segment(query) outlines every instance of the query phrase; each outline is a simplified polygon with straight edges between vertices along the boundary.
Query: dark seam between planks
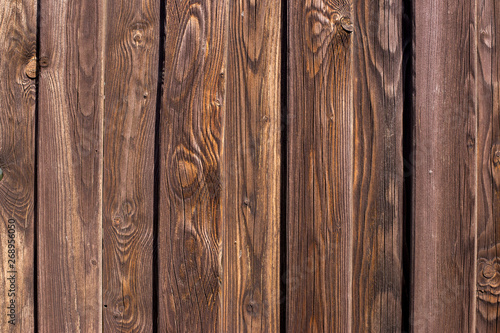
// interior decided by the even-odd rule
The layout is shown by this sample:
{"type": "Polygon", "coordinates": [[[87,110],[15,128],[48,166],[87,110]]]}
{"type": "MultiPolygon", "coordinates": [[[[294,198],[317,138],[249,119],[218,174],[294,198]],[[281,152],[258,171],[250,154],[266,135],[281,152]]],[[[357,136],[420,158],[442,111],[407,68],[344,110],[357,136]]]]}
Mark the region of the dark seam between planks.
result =
{"type": "Polygon", "coordinates": [[[157,84],[156,109],[155,120],[154,159],[154,172],[153,219],[153,284],[152,297],[153,309],[152,316],[154,333],[158,332],[159,308],[159,285],[160,281],[159,276],[159,252],[158,245],[159,211],[160,189],[160,163],[161,117],[162,95],[164,80],[164,73],[163,73],[165,58],[165,42],[166,36],[165,32],[166,26],[166,5],[165,0],[159,0],[160,8],[159,32],[159,49],[158,53],[159,59],[158,63],[157,84]]]}
{"type": "Polygon", "coordinates": [[[287,188],[288,169],[287,148],[288,108],[287,110],[288,87],[288,45],[287,40],[288,36],[287,29],[288,20],[287,13],[287,1],[281,1],[281,32],[280,36],[281,70],[280,80],[281,90],[281,152],[280,156],[281,162],[280,169],[280,223],[279,227],[280,233],[280,259],[279,284],[280,290],[278,294],[280,298],[279,301],[279,313],[280,333],[287,333],[286,325],[287,289],[286,277],[287,273],[287,259],[288,255],[287,250],[287,188]]]}
{"type": "Polygon", "coordinates": [[[415,123],[413,108],[413,92],[414,88],[413,79],[413,51],[414,33],[413,28],[414,20],[412,6],[412,0],[403,0],[402,30],[403,54],[402,70],[403,78],[403,136],[402,140],[404,177],[403,194],[403,212],[402,227],[403,233],[402,300],[402,325],[401,327],[403,332],[410,332],[411,296],[412,258],[413,250],[411,246],[412,242],[412,232],[413,188],[412,183],[413,181],[415,168],[413,154],[413,131],[415,123]]]}

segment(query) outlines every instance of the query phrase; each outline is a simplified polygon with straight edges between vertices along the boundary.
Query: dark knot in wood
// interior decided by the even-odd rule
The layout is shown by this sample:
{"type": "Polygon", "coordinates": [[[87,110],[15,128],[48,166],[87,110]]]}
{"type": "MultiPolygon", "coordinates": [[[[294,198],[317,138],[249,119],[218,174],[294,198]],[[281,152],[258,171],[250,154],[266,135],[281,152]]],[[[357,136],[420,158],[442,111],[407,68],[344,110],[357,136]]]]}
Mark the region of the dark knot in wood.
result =
{"type": "Polygon", "coordinates": [[[352,33],[354,29],[350,18],[346,16],[345,16],[340,19],[340,23],[343,29],[348,33],[352,33]]]}
{"type": "Polygon", "coordinates": [[[497,255],[499,249],[500,251],[500,244],[498,244],[486,250],[479,251],[478,255],[480,258],[478,261],[477,288],[478,309],[482,316],[488,320],[496,320],[498,316],[497,308],[500,302],[500,259],[497,255]]]}

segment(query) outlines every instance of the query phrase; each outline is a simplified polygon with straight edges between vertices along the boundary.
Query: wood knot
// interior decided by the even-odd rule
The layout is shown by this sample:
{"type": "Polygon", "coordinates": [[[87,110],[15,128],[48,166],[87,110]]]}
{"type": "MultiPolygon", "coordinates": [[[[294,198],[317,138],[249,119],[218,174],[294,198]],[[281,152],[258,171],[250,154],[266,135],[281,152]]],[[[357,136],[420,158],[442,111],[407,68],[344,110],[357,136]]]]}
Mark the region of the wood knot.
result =
{"type": "Polygon", "coordinates": [[[249,315],[254,317],[258,315],[259,311],[259,308],[258,303],[253,300],[249,300],[245,307],[246,309],[246,311],[249,315]]]}
{"type": "Polygon", "coordinates": [[[38,73],[37,66],[37,61],[36,57],[32,57],[28,63],[25,68],[25,73],[27,77],[31,79],[35,79],[37,76],[37,71],[38,73]]]}
{"type": "Polygon", "coordinates": [[[44,56],[39,59],[38,65],[42,68],[48,67],[50,64],[49,58],[45,56],[44,56]]]}
{"type": "Polygon", "coordinates": [[[144,36],[143,38],[145,32],[148,27],[147,23],[141,22],[137,22],[131,26],[131,31],[133,46],[136,47],[140,47],[144,45],[145,44],[144,40],[144,36]]]}
{"type": "Polygon", "coordinates": [[[479,250],[478,254],[479,260],[478,259],[477,280],[477,290],[478,308],[483,317],[489,320],[495,320],[498,318],[497,307],[500,302],[500,258],[496,256],[500,248],[500,244],[497,244],[488,249],[479,250]]]}
{"type": "Polygon", "coordinates": [[[354,29],[350,18],[346,16],[345,16],[340,19],[340,23],[343,29],[348,33],[352,33],[354,29]]]}
{"type": "Polygon", "coordinates": [[[475,139],[473,137],[469,136],[467,142],[467,146],[470,150],[471,149],[475,146],[475,139]]]}
{"type": "Polygon", "coordinates": [[[496,188],[500,190],[500,143],[494,143],[496,144],[492,145],[491,151],[490,158],[492,177],[496,188]]]}
{"type": "Polygon", "coordinates": [[[493,162],[494,166],[498,166],[500,163],[500,151],[498,150],[494,152],[493,157],[493,162]]]}

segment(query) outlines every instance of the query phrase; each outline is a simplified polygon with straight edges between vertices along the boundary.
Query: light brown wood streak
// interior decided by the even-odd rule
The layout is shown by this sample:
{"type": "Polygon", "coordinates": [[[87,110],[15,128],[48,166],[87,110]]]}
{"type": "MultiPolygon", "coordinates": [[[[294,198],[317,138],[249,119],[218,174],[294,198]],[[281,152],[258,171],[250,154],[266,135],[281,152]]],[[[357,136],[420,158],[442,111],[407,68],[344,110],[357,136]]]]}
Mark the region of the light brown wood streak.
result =
{"type": "Polygon", "coordinates": [[[401,304],[402,260],[402,223],[403,193],[402,122],[403,102],[402,79],[402,1],[398,0],[381,1],[357,0],[354,5],[356,19],[353,50],[355,130],[354,155],[354,207],[353,246],[354,250],[353,285],[353,332],[401,332],[402,314],[401,304]]]}
{"type": "Polygon", "coordinates": [[[279,332],[279,256],[280,190],[280,48],[281,1],[271,0],[230,0],[229,9],[226,110],[223,119],[224,136],[223,143],[223,186],[222,217],[224,233],[223,262],[222,332],[279,332]]]}
{"type": "Polygon", "coordinates": [[[24,0],[22,1],[3,1],[0,7],[0,165],[4,176],[0,182],[0,255],[1,260],[0,277],[0,332],[30,332],[34,330],[34,247],[34,203],[35,109],[35,100],[36,56],[36,0],[24,0]],[[7,316],[12,299],[15,303],[15,318],[7,316]],[[13,295],[10,280],[11,275],[15,275],[15,290],[13,295]],[[9,226],[14,224],[15,238],[9,237],[9,226]],[[9,245],[15,245],[15,258],[11,257],[13,248],[9,245]],[[15,325],[10,324],[8,320],[14,320],[15,325]],[[16,223],[10,224],[8,220],[14,220],[16,223]]]}
{"type": "Polygon", "coordinates": [[[494,0],[477,0],[477,51],[478,125],[477,148],[478,175],[477,202],[477,232],[478,238],[476,300],[476,332],[500,332],[500,309],[499,305],[500,283],[500,161],[500,89],[499,81],[500,77],[500,57],[497,46],[500,41],[500,4],[494,0]]]}
{"type": "Polygon", "coordinates": [[[352,154],[353,120],[351,62],[352,34],[351,2],[342,0],[308,1],[290,3],[288,18],[288,43],[290,47],[288,81],[288,103],[289,111],[287,197],[287,263],[286,280],[287,296],[286,317],[288,329],[303,332],[347,332],[351,330],[351,250],[353,158],[352,154]]]}
{"type": "Polygon", "coordinates": [[[160,6],[160,0],[107,0],[105,95],[104,132],[103,237],[103,323],[105,332],[153,332],[153,231],[155,115],[156,109],[160,6]]]}
{"type": "Polygon", "coordinates": [[[43,332],[101,332],[101,225],[102,141],[101,76],[100,41],[103,36],[100,27],[101,1],[83,0],[79,1],[50,1],[43,4],[40,15],[40,54],[39,103],[38,230],[38,331],[43,332]]]}
{"type": "Polygon", "coordinates": [[[227,19],[227,1],[212,0],[190,1],[166,1],[166,26],[164,88],[161,114],[159,230],[159,275],[160,279],[159,302],[159,331],[216,332],[219,327],[221,271],[220,205],[221,195],[220,147],[221,135],[221,115],[225,106],[225,26],[227,19]]]}
{"type": "Polygon", "coordinates": [[[414,22],[414,81],[415,143],[413,189],[413,250],[411,322],[413,332],[475,332],[474,321],[475,310],[472,306],[475,295],[474,281],[475,265],[476,158],[476,142],[475,53],[475,32],[474,1],[463,0],[449,1],[422,0],[413,2],[414,22]]]}

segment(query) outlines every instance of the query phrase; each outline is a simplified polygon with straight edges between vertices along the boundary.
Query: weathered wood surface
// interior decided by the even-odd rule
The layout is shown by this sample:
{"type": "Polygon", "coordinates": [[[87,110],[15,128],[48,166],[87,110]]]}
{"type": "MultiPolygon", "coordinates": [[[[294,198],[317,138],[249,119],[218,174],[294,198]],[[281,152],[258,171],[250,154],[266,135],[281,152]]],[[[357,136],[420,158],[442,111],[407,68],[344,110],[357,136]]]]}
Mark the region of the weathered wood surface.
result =
{"type": "Polygon", "coordinates": [[[0,279],[0,332],[29,332],[34,330],[34,231],[35,161],[35,113],[36,91],[36,0],[24,0],[22,1],[4,1],[0,7],[0,169],[0,255],[1,260],[0,279]]]}
{"type": "Polygon", "coordinates": [[[356,22],[353,44],[354,108],[354,138],[353,253],[353,332],[394,332],[401,331],[402,315],[402,266],[403,180],[404,174],[402,140],[403,93],[402,54],[403,50],[402,31],[403,2],[399,0],[378,2],[367,0],[359,0],[354,2],[356,22]]]}
{"type": "Polygon", "coordinates": [[[103,197],[103,307],[104,332],[153,332],[153,313],[153,282],[154,192],[154,165],[155,130],[158,75],[160,0],[137,0],[131,1],[107,0],[105,67],[105,87],[103,197]]]}
{"type": "Polygon", "coordinates": [[[281,2],[274,0],[260,0],[254,1],[238,0],[229,2],[226,105],[223,120],[223,173],[222,216],[223,254],[222,332],[279,332],[279,263],[280,247],[279,243],[280,205],[280,155],[280,52],[281,2]]]}
{"type": "Polygon", "coordinates": [[[287,266],[285,280],[287,291],[286,321],[287,329],[302,332],[346,332],[351,330],[352,206],[353,157],[352,152],[353,120],[351,58],[353,24],[351,16],[351,2],[342,0],[328,1],[316,1],[293,2],[289,4],[288,19],[289,70],[288,75],[288,139],[287,214],[287,266]]]}
{"type": "Polygon", "coordinates": [[[102,28],[100,2],[92,0],[77,1],[49,1],[40,6],[40,54],[39,98],[38,177],[38,305],[38,332],[100,332],[102,327],[101,286],[102,169],[102,55],[102,28]]]}
{"type": "Polygon", "coordinates": [[[475,302],[475,282],[476,184],[476,126],[475,79],[475,2],[466,0],[454,1],[421,0],[413,2],[414,20],[414,91],[415,133],[413,200],[413,249],[411,323],[413,332],[474,332],[475,302]]]}
{"type": "Polygon", "coordinates": [[[159,220],[159,331],[179,331],[214,332],[220,327],[222,238],[220,203],[221,199],[221,176],[220,157],[222,132],[221,123],[225,105],[225,79],[226,26],[228,11],[228,1],[204,0],[199,2],[183,1],[166,1],[166,31],[164,76],[160,131],[160,185],[159,220]]]}
{"type": "Polygon", "coordinates": [[[478,118],[477,151],[478,166],[477,175],[477,277],[477,293],[476,332],[500,332],[499,318],[500,314],[499,302],[500,286],[499,282],[500,276],[500,158],[500,90],[499,82],[500,56],[497,46],[500,41],[500,9],[498,1],[492,0],[477,0],[477,30],[476,34],[477,44],[477,84],[478,118]]]}
{"type": "Polygon", "coordinates": [[[498,0],[384,0],[311,0],[287,2],[270,0],[133,0],[69,1],[1,0],[0,9],[0,254],[1,332],[126,332],[130,331],[259,332],[391,332],[409,329],[413,332],[499,332],[500,243],[500,57],[496,48],[500,32],[498,0]],[[411,32],[412,58],[408,72],[403,57],[408,28],[411,32]],[[16,325],[8,324],[7,308],[12,298],[16,303],[16,325]],[[10,269],[9,242],[15,239],[15,274],[10,269]],[[16,297],[9,296],[11,275],[16,274],[16,297]],[[406,9],[413,27],[402,27],[406,9]],[[8,228],[16,228],[15,238],[10,237],[8,228]]]}

